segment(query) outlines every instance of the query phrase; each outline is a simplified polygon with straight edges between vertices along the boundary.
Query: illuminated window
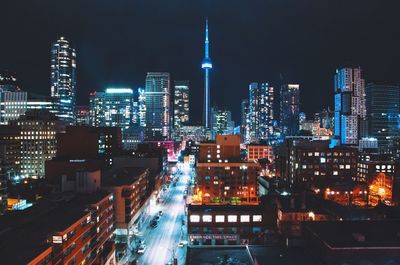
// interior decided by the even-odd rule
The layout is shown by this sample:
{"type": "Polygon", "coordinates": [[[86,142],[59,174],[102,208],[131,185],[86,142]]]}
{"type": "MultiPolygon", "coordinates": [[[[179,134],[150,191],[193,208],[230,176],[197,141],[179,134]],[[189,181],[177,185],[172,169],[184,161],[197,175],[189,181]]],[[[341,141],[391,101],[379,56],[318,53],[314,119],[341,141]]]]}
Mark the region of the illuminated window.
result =
{"type": "Polygon", "coordinates": [[[223,215],[216,215],[215,218],[215,222],[220,223],[225,222],[225,216],[223,215]]]}
{"type": "Polygon", "coordinates": [[[326,163],[326,158],[322,157],[320,159],[320,163],[326,163]]]}
{"type": "Polygon", "coordinates": [[[212,215],[203,215],[202,218],[203,222],[212,222],[212,215]]]}
{"type": "Polygon", "coordinates": [[[237,222],[237,216],[235,215],[228,215],[228,222],[237,222]]]}
{"type": "Polygon", "coordinates": [[[190,222],[195,223],[195,222],[199,222],[200,220],[200,216],[198,215],[191,215],[190,218],[190,222]]]}
{"type": "Polygon", "coordinates": [[[253,215],[253,222],[262,222],[262,215],[253,215]]]}
{"type": "Polygon", "coordinates": [[[240,222],[250,222],[250,215],[241,215],[240,218],[240,222]]]}

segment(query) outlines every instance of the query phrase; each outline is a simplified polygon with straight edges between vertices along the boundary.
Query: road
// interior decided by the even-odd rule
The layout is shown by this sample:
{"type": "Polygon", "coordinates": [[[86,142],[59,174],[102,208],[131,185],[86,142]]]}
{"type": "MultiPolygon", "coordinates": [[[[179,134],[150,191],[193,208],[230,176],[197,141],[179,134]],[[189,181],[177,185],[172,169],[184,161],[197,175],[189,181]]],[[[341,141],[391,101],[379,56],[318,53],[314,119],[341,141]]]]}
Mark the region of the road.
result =
{"type": "Polygon", "coordinates": [[[179,180],[175,187],[171,184],[168,190],[164,195],[164,202],[159,204],[159,210],[163,210],[163,214],[161,217],[157,227],[153,229],[149,227],[148,220],[145,229],[142,234],[141,238],[145,240],[146,248],[145,253],[137,256],[139,265],[164,265],[173,262],[173,257],[174,253],[178,260],[178,264],[181,265],[185,264],[186,252],[186,245],[183,247],[178,247],[178,242],[183,239],[183,240],[187,241],[187,236],[186,217],[184,212],[185,206],[185,201],[183,197],[183,193],[186,187],[189,177],[186,175],[180,175],[179,180]],[[182,219],[185,219],[185,225],[182,226],[182,219]]]}

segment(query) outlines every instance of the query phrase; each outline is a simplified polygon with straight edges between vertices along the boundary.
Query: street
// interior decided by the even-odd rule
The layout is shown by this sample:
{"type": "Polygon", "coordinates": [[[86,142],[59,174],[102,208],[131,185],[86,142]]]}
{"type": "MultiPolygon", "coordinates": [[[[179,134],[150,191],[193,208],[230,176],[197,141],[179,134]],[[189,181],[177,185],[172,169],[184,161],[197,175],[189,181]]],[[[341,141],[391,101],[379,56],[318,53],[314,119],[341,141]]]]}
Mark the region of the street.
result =
{"type": "Polygon", "coordinates": [[[178,259],[178,265],[185,264],[186,252],[186,244],[182,247],[178,247],[178,243],[183,240],[183,241],[187,242],[187,228],[186,217],[184,212],[185,206],[185,201],[183,195],[185,189],[188,182],[189,176],[181,174],[175,187],[172,183],[164,194],[162,198],[164,201],[158,204],[158,210],[162,210],[163,214],[158,222],[158,226],[152,229],[149,224],[151,220],[146,220],[146,225],[140,236],[140,240],[144,240],[146,246],[145,253],[136,255],[139,265],[164,265],[171,261],[173,265],[173,255],[178,259]],[[182,220],[184,220],[185,225],[182,225],[182,220]]]}

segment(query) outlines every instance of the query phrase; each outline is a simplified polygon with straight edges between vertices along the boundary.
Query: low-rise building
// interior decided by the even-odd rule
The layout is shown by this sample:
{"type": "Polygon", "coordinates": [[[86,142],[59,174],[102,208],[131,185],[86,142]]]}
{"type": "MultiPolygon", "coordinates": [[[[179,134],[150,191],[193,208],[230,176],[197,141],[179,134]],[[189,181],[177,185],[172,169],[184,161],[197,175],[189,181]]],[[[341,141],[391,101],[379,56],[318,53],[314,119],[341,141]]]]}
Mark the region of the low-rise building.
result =
{"type": "Polygon", "coordinates": [[[260,159],[268,159],[268,161],[272,163],[274,159],[273,151],[272,146],[259,144],[250,144],[248,145],[247,146],[247,160],[252,161],[256,161],[260,159]]]}
{"type": "Polygon", "coordinates": [[[113,194],[106,192],[100,191],[91,195],[61,194],[53,198],[44,199],[34,206],[29,208],[22,212],[10,213],[0,220],[0,226],[3,230],[0,234],[0,263],[9,265],[20,264],[40,265],[45,264],[115,264],[115,249],[111,238],[114,230],[113,211],[113,194]]]}
{"type": "Polygon", "coordinates": [[[358,264],[362,263],[367,264],[397,264],[400,260],[400,240],[399,242],[400,227],[398,221],[331,221],[327,222],[312,222],[305,224],[304,231],[309,253],[313,253],[323,264],[331,265],[342,264],[358,264]]]}
{"type": "Polygon", "coordinates": [[[255,243],[264,243],[265,230],[267,226],[266,221],[266,212],[261,205],[192,205],[191,203],[188,207],[188,236],[190,245],[235,245],[255,243]]]}
{"type": "Polygon", "coordinates": [[[117,169],[111,169],[103,173],[101,180],[103,188],[113,193],[114,197],[115,222],[116,228],[115,233],[117,242],[127,242],[129,235],[129,231],[140,229],[144,221],[144,214],[141,210],[142,207],[146,202],[149,197],[148,190],[149,170],[145,168],[131,167],[124,167],[117,169]]]}

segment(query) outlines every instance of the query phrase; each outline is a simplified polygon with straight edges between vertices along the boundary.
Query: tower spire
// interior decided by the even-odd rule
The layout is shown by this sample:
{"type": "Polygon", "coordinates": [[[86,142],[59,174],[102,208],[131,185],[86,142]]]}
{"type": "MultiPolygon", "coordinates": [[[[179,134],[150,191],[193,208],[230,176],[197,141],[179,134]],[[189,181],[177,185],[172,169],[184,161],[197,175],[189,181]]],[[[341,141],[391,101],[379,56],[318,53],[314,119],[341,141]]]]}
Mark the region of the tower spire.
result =
{"type": "Polygon", "coordinates": [[[212,68],[212,64],[211,59],[209,56],[209,35],[208,22],[208,18],[206,18],[205,25],[205,51],[204,58],[202,62],[202,69],[204,69],[205,78],[204,82],[204,102],[203,119],[203,123],[206,128],[211,128],[211,118],[210,97],[210,90],[209,73],[212,68]]]}

